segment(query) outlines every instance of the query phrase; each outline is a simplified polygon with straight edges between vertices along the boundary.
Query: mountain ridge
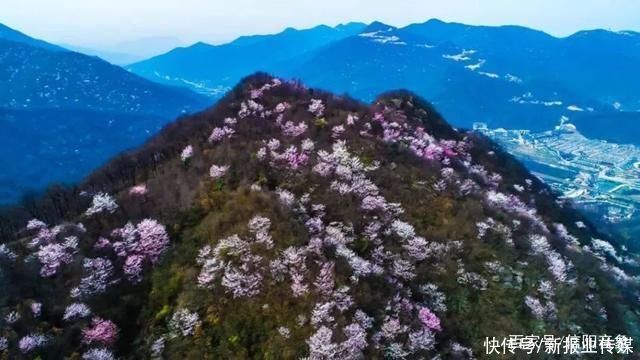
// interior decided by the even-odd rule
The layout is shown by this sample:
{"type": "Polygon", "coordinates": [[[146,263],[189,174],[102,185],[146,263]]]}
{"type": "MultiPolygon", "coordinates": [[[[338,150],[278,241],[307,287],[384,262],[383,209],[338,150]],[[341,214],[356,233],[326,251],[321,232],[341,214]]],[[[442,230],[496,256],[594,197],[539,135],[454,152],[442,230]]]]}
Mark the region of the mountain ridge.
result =
{"type": "Polygon", "coordinates": [[[31,37],[21,32],[1,23],[0,24],[0,39],[22,43],[51,50],[58,51],[67,51],[67,49],[57,45],[52,44],[42,40],[31,37]]]}
{"type": "MultiPolygon", "coordinates": [[[[242,56],[241,65],[245,72],[264,70],[289,78],[298,78],[313,86],[350,95],[368,102],[382,89],[387,78],[392,78],[390,86],[407,88],[437,103],[445,115],[457,126],[470,127],[477,121],[487,122],[491,127],[503,127],[511,121],[512,128],[529,128],[542,131],[554,127],[562,116],[580,115],[579,110],[602,114],[613,113],[619,109],[640,109],[640,99],[634,96],[636,84],[624,80],[628,76],[634,77],[639,71],[633,64],[640,54],[633,42],[634,37],[612,32],[588,31],[582,34],[559,38],[540,31],[519,26],[476,26],[431,20],[398,28],[379,22],[370,23],[356,34],[339,38],[293,57],[284,57],[278,62],[268,65],[251,60],[251,56],[242,56]],[[368,35],[374,43],[358,47],[358,55],[338,45],[345,41],[356,41],[363,35],[368,35]],[[472,98],[474,94],[497,94],[463,108],[455,105],[472,98]],[[604,53],[619,54],[613,59],[593,49],[607,49],[604,53]],[[316,71],[306,64],[319,64],[321,70],[316,71]],[[391,29],[393,36],[376,33],[391,29]],[[421,48],[417,50],[402,49],[402,45],[421,48]],[[363,74],[366,67],[373,76],[363,74]],[[435,56],[429,56],[425,50],[431,50],[435,56]],[[614,71],[610,65],[612,60],[616,63],[614,71]],[[338,76],[322,76],[336,72],[338,76]]],[[[172,82],[201,89],[203,93],[216,97],[229,87],[229,79],[240,78],[237,74],[227,78],[214,71],[204,71],[197,62],[190,63],[189,70],[176,75],[171,69],[185,59],[202,58],[197,50],[182,49],[179,58],[153,58],[163,62],[162,71],[154,71],[155,65],[143,61],[130,68],[149,78],[167,77],[172,82]]],[[[218,56],[220,68],[229,67],[238,62],[236,55],[218,56]]],[[[253,53],[264,53],[258,47],[253,53]]]]}

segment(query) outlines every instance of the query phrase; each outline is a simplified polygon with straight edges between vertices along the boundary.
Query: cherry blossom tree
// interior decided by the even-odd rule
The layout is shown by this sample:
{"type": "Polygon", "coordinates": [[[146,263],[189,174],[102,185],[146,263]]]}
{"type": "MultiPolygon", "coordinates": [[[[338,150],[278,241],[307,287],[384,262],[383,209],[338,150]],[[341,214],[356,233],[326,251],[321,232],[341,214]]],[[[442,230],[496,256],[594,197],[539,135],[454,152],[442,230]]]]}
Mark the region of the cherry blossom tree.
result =
{"type": "Polygon", "coordinates": [[[528,307],[532,314],[535,318],[541,320],[544,318],[545,312],[545,308],[537,298],[530,296],[526,296],[524,300],[525,305],[528,307]]]}
{"type": "Polygon", "coordinates": [[[292,137],[296,137],[300,136],[305,133],[308,128],[308,125],[304,122],[300,122],[296,124],[291,121],[287,121],[282,125],[281,129],[284,136],[292,137]]]}
{"type": "Polygon", "coordinates": [[[145,261],[149,261],[152,265],[157,263],[164,252],[168,249],[170,242],[165,226],[153,219],[145,219],[136,225],[128,223],[122,228],[116,229],[112,232],[112,236],[121,240],[113,243],[114,250],[119,257],[124,257],[125,261],[123,269],[129,280],[133,282],[138,282],[141,278],[142,273],[145,261]]]}
{"type": "Polygon", "coordinates": [[[325,107],[321,99],[311,99],[311,102],[308,108],[309,113],[310,112],[318,118],[323,116],[325,109],[325,107]]]}
{"type": "Polygon", "coordinates": [[[6,244],[0,244],[0,259],[6,259],[10,261],[15,261],[18,257],[16,253],[11,250],[6,244]]]}
{"type": "Polygon", "coordinates": [[[30,307],[33,317],[37,318],[41,315],[42,309],[42,304],[39,302],[34,302],[32,303],[31,303],[30,307]]]}
{"type": "Polygon", "coordinates": [[[366,329],[357,323],[352,323],[343,328],[343,333],[346,339],[338,346],[341,350],[340,357],[342,359],[359,359],[363,358],[363,352],[368,346],[366,329]]]}
{"type": "Polygon", "coordinates": [[[65,312],[64,310],[63,320],[70,321],[78,319],[87,317],[91,315],[91,310],[86,304],[82,303],[72,303],[66,307],[65,312]]]}
{"type": "Polygon", "coordinates": [[[82,341],[86,344],[90,344],[97,343],[105,345],[109,345],[113,344],[116,340],[118,336],[118,329],[116,325],[112,321],[103,319],[99,317],[94,317],[92,320],[91,325],[83,330],[82,333],[83,338],[82,341]]]}
{"type": "Polygon", "coordinates": [[[182,151],[180,155],[180,158],[183,163],[187,163],[193,156],[194,152],[194,149],[192,145],[187,145],[182,151]]]}
{"type": "Polygon", "coordinates": [[[118,209],[118,205],[113,197],[107,193],[99,192],[93,196],[91,206],[86,210],[85,215],[90,216],[99,213],[105,212],[108,213],[113,213],[118,209]]]}
{"type": "Polygon", "coordinates": [[[40,272],[43,277],[49,277],[55,275],[58,271],[60,267],[66,264],[70,264],[73,260],[72,251],[63,245],[54,243],[55,244],[49,244],[41,247],[37,253],[37,256],[42,266],[40,272]]]}
{"type": "Polygon", "coordinates": [[[440,320],[437,315],[432,312],[429,308],[424,307],[419,310],[418,316],[420,320],[425,327],[431,330],[442,331],[440,320]]]}
{"type": "Polygon", "coordinates": [[[47,226],[44,222],[34,218],[35,219],[31,219],[27,224],[26,229],[29,230],[40,230],[46,228],[47,228],[47,226]]]}
{"type": "Polygon", "coordinates": [[[92,348],[94,349],[90,349],[83,354],[82,357],[83,360],[115,360],[115,357],[111,351],[105,348],[92,348]]]}
{"type": "Polygon", "coordinates": [[[106,292],[108,286],[113,283],[112,279],[114,272],[114,268],[110,260],[106,258],[85,258],[83,261],[83,265],[85,276],[81,280],[79,285],[74,293],[79,297],[85,298],[88,297],[106,292]]]}
{"type": "Polygon", "coordinates": [[[22,337],[19,341],[18,346],[21,352],[25,354],[30,352],[47,344],[48,338],[44,335],[37,333],[33,333],[22,337]]]}
{"type": "Polygon", "coordinates": [[[229,166],[224,166],[212,165],[209,172],[210,176],[211,177],[215,179],[222,177],[225,175],[229,168],[229,166]]]}
{"type": "Polygon", "coordinates": [[[134,186],[129,190],[129,195],[136,196],[143,196],[147,194],[148,190],[146,185],[145,184],[142,184],[134,186]]]}
{"type": "Polygon", "coordinates": [[[187,309],[181,308],[174,313],[170,321],[169,326],[172,335],[177,336],[182,336],[184,337],[193,335],[196,327],[200,326],[200,322],[198,314],[187,309]]]}
{"type": "Polygon", "coordinates": [[[333,359],[338,351],[338,344],[334,343],[332,339],[333,335],[333,331],[329,328],[322,325],[307,341],[309,348],[309,360],[318,360],[333,359]]]}

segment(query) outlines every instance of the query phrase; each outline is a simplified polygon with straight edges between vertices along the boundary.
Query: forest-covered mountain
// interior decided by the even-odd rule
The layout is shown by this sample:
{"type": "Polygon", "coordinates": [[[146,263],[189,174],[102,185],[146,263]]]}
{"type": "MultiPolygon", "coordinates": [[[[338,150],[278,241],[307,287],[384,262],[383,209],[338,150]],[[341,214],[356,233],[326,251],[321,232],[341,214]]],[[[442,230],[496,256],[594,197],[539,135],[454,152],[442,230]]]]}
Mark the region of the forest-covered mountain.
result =
{"type": "MultiPolygon", "coordinates": [[[[640,79],[640,69],[635,65],[640,59],[640,35],[634,32],[584,31],[565,38],[557,38],[540,31],[514,26],[493,27],[468,25],[431,20],[424,23],[398,28],[377,22],[364,27],[359,24],[350,28],[358,33],[343,32],[325,42],[311,43],[296,55],[271,46],[272,51],[265,50],[259,42],[252,42],[242,47],[245,51],[240,53],[226,52],[216,56],[202,56],[214,50],[236,48],[234,43],[213,47],[201,44],[171,52],[130,66],[131,70],[150,79],[162,78],[214,96],[219,95],[243,74],[249,71],[264,70],[290,78],[298,78],[311,85],[370,101],[381,91],[391,88],[405,88],[433,101],[454,125],[468,128],[476,121],[486,122],[492,127],[505,127],[521,129],[546,130],[553,127],[564,114],[576,119],[593,113],[609,114],[619,111],[640,111],[639,82],[627,79],[640,79]],[[242,72],[234,73],[223,69],[233,68],[239,62],[242,72]],[[263,60],[273,56],[279,56],[279,62],[263,60]]],[[[302,31],[291,30],[267,37],[274,42],[286,41],[293,33],[308,34],[315,32],[318,28],[302,31]]],[[[594,133],[607,128],[596,123],[594,133]]]]}
{"type": "Polygon", "coordinates": [[[142,113],[159,115],[176,114],[200,110],[205,100],[200,96],[183,88],[169,87],[151,82],[97,58],[69,51],[53,51],[20,43],[0,40],[0,106],[6,108],[29,109],[54,108],[79,109],[126,113],[142,113]]]}
{"type": "Polygon", "coordinates": [[[147,80],[100,59],[69,51],[9,30],[3,30],[0,40],[0,133],[0,153],[5,154],[0,160],[3,170],[0,174],[0,204],[14,202],[29,191],[39,191],[52,182],[78,181],[92,169],[118,153],[141,143],[165,124],[179,116],[200,110],[209,105],[212,101],[187,89],[162,85],[147,80]]]}
{"type": "Polygon", "coordinates": [[[369,105],[259,73],[242,81],[212,109],[172,123],[142,147],[122,155],[97,171],[76,188],[58,190],[4,214],[0,226],[5,244],[0,245],[1,305],[0,351],[6,358],[183,358],[192,359],[256,357],[330,359],[441,357],[462,359],[485,356],[484,338],[515,335],[620,334],[639,337],[638,259],[611,240],[598,234],[587,220],[551,194],[550,190],[495,144],[477,134],[454,130],[432,106],[408,91],[385,93],[369,105]]]}

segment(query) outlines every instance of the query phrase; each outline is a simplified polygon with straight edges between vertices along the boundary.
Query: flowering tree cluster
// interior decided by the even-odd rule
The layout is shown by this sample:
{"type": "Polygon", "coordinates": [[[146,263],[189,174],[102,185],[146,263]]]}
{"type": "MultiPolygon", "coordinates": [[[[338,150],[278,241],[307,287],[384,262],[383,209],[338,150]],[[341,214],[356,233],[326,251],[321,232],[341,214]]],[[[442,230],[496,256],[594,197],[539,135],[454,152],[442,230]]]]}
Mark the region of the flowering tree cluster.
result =
{"type": "Polygon", "coordinates": [[[94,349],[90,349],[83,354],[82,357],[83,360],[115,360],[115,357],[113,353],[109,350],[105,348],[92,348],[94,349]]]}
{"type": "Polygon", "coordinates": [[[21,316],[19,312],[15,310],[14,310],[10,312],[4,317],[5,322],[8,324],[13,324],[20,320],[21,316]]]}
{"type": "MultiPolygon", "coordinates": [[[[315,118],[315,125],[292,117],[300,114],[286,101],[265,97],[266,92],[280,84],[278,79],[248,90],[251,99],[232,103],[240,110],[213,129],[208,141],[214,144],[238,137],[238,120],[270,121],[277,136],[262,143],[256,158],[281,171],[264,171],[267,181],[259,180],[251,187],[261,198],[271,194],[296,221],[295,235],[306,229],[307,236],[277,243],[272,237],[272,221],[258,214],[249,220],[245,232],[225,237],[200,249],[198,257],[197,293],[213,289],[212,295],[233,298],[230,303],[258,305],[269,315],[273,293],[266,288],[277,285],[304,307],[295,306],[295,323],[279,316],[267,326],[275,333],[268,338],[285,343],[297,341],[301,333],[307,333],[308,359],[361,359],[373,353],[390,358],[431,358],[437,334],[450,325],[457,326],[459,319],[447,317],[446,295],[433,282],[446,275],[466,289],[487,290],[484,270],[495,276],[518,270],[493,258],[480,264],[485,267],[467,266],[479,272],[466,271],[462,256],[483,254],[497,234],[512,246],[514,236],[529,237],[532,253],[545,259],[553,276],[524,298],[524,305],[537,319],[553,319],[557,314],[554,283],[570,283],[571,264],[548,240],[555,235],[571,248],[577,249],[577,240],[562,224],[554,224],[550,232],[531,201],[525,205],[525,186],[504,184],[501,176],[472,161],[468,137],[461,141],[438,139],[412,123],[403,112],[376,104],[376,114],[329,111],[322,99],[311,99],[307,109],[315,118]],[[426,185],[428,196],[449,207],[452,198],[466,197],[477,204],[470,213],[478,235],[468,251],[462,252],[462,241],[438,239],[455,236],[467,237],[469,230],[422,233],[434,223],[430,218],[415,227],[410,223],[417,215],[412,211],[404,212],[402,205],[393,201],[399,192],[378,188],[395,177],[387,175],[403,162],[385,162],[382,168],[371,150],[391,143],[393,150],[405,151],[428,163],[423,167],[436,175],[415,180],[416,190],[426,185]],[[318,181],[302,191],[296,175],[310,175],[318,181]],[[358,132],[376,145],[357,148],[365,139],[348,142],[358,132]],[[373,295],[372,303],[359,310],[362,294],[373,295]],[[304,136],[324,131],[317,143],[304,136]],[[326,207],[318,200],[327,193],[331,194],[326,207]],[[323,117],[327,114],[348,114],[336,123],[338,116],[323,117]],[[348,202],[344,212],[333,210],[348,202]],[[324,141],[334,142],[329,149],[324,141]],[[380,173],[380,183],[373,182],[380,173]]],[[[149,218],[137,224],[130,222],[108,235],[80,247],[91,251],[91,257],[78,257],[80,236],[70,235],[64,226],[50,227],[35,218],[26,227],[32,238],[28,245],[42,264],[43,274],[57,274],[66,264],[82,265],[82,275],[70,293],[73,302],[67,306],[62,317],[66,326],[86,326],[82,332],[84,359],[115,359],[110,348],[119,336],[115,323],[96,317],[87,325],[93,311],[84,303],[101,304],[98,298],[125,277],[134,283],[140,281],[144,269],[159,262],[170,243],[165,227],[149,218]]],[[[208,322],[214,307],[192,303],[203,299],[186,296],[177,300],[178,306],[166,323],[170,332],[146,340],[153,359],[173,353],[175,342],[187,342],[186,337],[199,337],[203,320],[195,309],[206,309],[208,322]]],[[[622,267],[629,260],[608,242],[595,239],[584,249],[599,257],[606,269],[625,281],[634,280],[621,269],[604,261],[612,258],[622,267]]],[[[117,204],[96,198],[87,214],[110,213],[118,210],[117,204]]],[[[471,350],[450,340],[446,333],[447,345],[438,346],[456,356],[473,357],[471,350]]],[[[37,334],[20,340],[20,349],[28,353],[39,346],[37,334]]],[[[215,179],[225,176],[230,166],[212,165],[208,174],[215,179]]],[[[146,195],[147,187],[143,184],[128,189],[131,196],[146,195]]],[[[0,245],[0,258],[17,258],[6,245],[0,245]]],[[[41,307],[30,299],[26,301],[34,317],[40,316],[41,307]]],[[[181,160],[187,163],[194,153],[191,144],[182,151],[181,160]]],[[[589,305],[606,317],[606,310],[591,296],[589,305]]],[[[5,322],[17,322],[21,313],[10,312],[5,322]]],[[[8,339],[0,337],[0,351],[8,346],[8,339]]],[[[35,320],[27,315],[18,323],[35,320]]]]}
{"type": "Polygon", "coordinates": [[[252,116],[259,116],[264,118],[268,115],[264,111],[264,106],[260,104],[252,99],[241,102],[241,107],[237,114],[239,119],[243,119],[252,116]]]}
{"type": "Polygon", "coordinates": [[[311,99],[311,102],[308,107],[308,111],[318,118],[322,117],[324,115],[325,107],[321,99],[311,99]]]}
{"type": "MultiPolygon", "coordinates": [[[[440,161],[445,165],[449,165],[452,159],[460,158],[466,161],[470,158],[468,154],[468,144],[462,141],[446,140],[438,140],[428,133],[421,127],[415,127],[411,126],[403,112],[385,107],[382,111],[376,112],[373,117],[373,122],[382,128],[382,132],[380,135],[381,140],[387,143],[404,143],[416,155],[426,160],[436,161],[440,161]]],[[[369,130],[365,129],[364,135],[370,135],[369,130]]]]}
{"type": "Polygon", "coordinates": [[[296,170],[306,165],[309,160],[311,152],[314,149],[315,145],[310,139],[303,140],[299,146],[292,145],[280,152],[280,143],[277,139],[273,139],[267,142],[267,146],[260,148],[257,155],[258,159],[262,161],[269,161],[270,166],[281,168],[287,168],[292,170],[296,170]]]}
{"type": "Polygon", "coordinates": [[[91,206],[86,210],[85,214],[88,216],[94,215],[94,214],[106,212],[107,213],[114,213],[118,209],[118,205],[113,197],[107,193],[99,192],[93,196],[91,206]]]}
{"type": "Polygon", "coordinates": [[[248,225],[251,236],[244,238],[235,235],[219,240],[215,248],[208,245],[201,249],[196,262],[202,266],[198,279],[198,286],[206,288],[214,288],[218,283],[236,298],[243,297],[252,297],[259,293],[264,274],[268,268],[268,263],[260,256],[255,253],[258,249],[269,250],[274,247],[269,233],[271,221],[263,216],[255,216],[249,221],[248,225]]]}
{"type": "Polygon", "coordinates": [[[224,121],[225,126],[221,127],[217,127],[213,129],[211,134],[208,140],[211,143],[216,143],[220,142],[225,139],[230,139],[235,133],[234,128],[238,121],[234,118],[226,118],[224,121]]]}
{"type": "Polygon", "coordinates": [[[483,185],[488,188],[492,189],[496,189],[502,181],[501,175],[494,173],[489,174],[483,165],[476,164],[472,165],[468,168],[468,173],[473,176],[483,185]]]}
{"type": "Polygon", "coordinates": [[[46,345],[48,341],[48,337],[42,334],[34,333],[22,337],[19,341],[18,346],[21,352],[25,354],[30,352],[38,348],[42,347],[46,345]]]}
{"type": "Polygon", "coordinates": [[[544,256],[547,260],[549,266],[548,269],[557,281],[564,282],[568,281],[568,272],[572,267],[571,261],[566,262],[561,254],[551,248],[551,246],[545,236],[538,234],[532,234],[529,238],[532,251],[535,254],[544,256]]]}
{"type": "Polygon", "coordinates": [[[73,261],[73,257],[78,251],[78,238],[74,235],[64,236],[63,231],[83,230],[82,228],[72,225],[56,227],[52,229],[42,228],[31,242],[29,246],[39,246],[35,254],[42,265],[40,269],[40,274],[44,277],[49,277],[55,275],[62,266],[69,264],[73,261]]]}
{"type": "Polygon", "coordinates": [[[526,296],[524,301],[526,306],[528,307],[532,314],[535,318],[541,320],[544,318],[545,312],[545,308],[537,298],[530,296],[526,296]]]}
{"type": "Polygon", "coordinates": [[[278,114],[282,114],[283,113],[290,108],[291,108],[291,105],[287,102],[282,102],[278,104],[277,104],[275,108],[274,107],[274,112],[278,114]]]}
{"type": "Polygon", "coordinates": [[[47,224],[42,221],[39,220],[34,218],[29,221],[28,222],[26,228],[28,230],[39,230],[44,229],[48,227],[47,224]]]}
{"type": "Polygon", "coordinates": [[[263,96],[264,93],[269,90],[276,87],[280,86],[283,82],[281,80],[277,78],[273,78],[271,81],[265,84],[259,88],[250,90],[250,95],[251,99],[257,99],[263,96]]]}
{"type": "MultiPolygon", "coordinates": [[[[123,267],[124,272],[128,279],[133,282],[137,282],[141,279],[144,263],[148,261],[152,265],[158,262],[161,256],[168,248],[170,241],[165,226],[153,219],[144,219],[135,226],[129,222],[124,227],[112,231],[112,236],[119,240],[112,245],[114,250],[118,256],[125,259],[123,267]]],[[[101,262],[102,265],[108,265],[104,262],[101,262]]],[[[103,274],[107,274],[106,270],[103,274]]]]}
{"type": "Polygon", "coordinates": [[[129,195],[136,196],[143,196],[147,194],[148,190],[146,185],[145,184],[141,184],[139,185],[138,185],[131,187],[129,191],[129,195]]]}
{"type": "Polygon", "coordinates": [[[180,158],[183,163],[187,163],[193,156],[194,152],[194,149],[192,145],[187,145],[182,151],[180,155],[180,158]]]}
{"type": "Polygon", "coordinates": [[[200,322],[198,314],[194,312],[190,312],[188,309],[182,308],[174,313],[170,321],[169,326],[172,336],[190,336],[194,334],[195,328],[199,326],[200,322]]]}
{"type": "MultiPolygon", "coordinates": [[[[388,203],[380,193],[376,185],[367,178],[367,172],[374,171],[376,166],[365,166],[347,150],[345,142],[339,141],[333,145],[333,152],[318,151],[318,162],[313,168],[314,172],[324,177],[336,179],[330,184],[332,189],[342,194],[353,194],[362,201],[363,216],[380,219],[371,222],[363,234],[377,246],[370,259],[363,258],[350,248],[356,236],[352,227],[338,222],[324,224],[324,205],[310,203],[308,194],[299,197],[296,204],[296,196],[288,191],[280,191],[281,202],[288,207],[294,208],[304,222],[311,237],[309,243],[303,247],[290,247],[284,250],[280,257],[270,263],[272,278],[277,281],[289,280],[292,296],[301,296],[313,290],[324,300],[316,303],[311,315],[311,322],[317,332],[308,339],[310,358],[360,358],[365,347],[369,346],[367,329],[372,328],[370,323],[355,323],[341,329],[336,327],[336,318],[353,306],[350,287],[335,287],[335,266],[333,261],[325,257],[323,248],[334,248],[336,256],[343,257],[352,268],[352,280],[356,285],[360,277],[385,274],[392,287],[415,278],[415,264],[431,256],[439,256],[449,251],[449,247],[427,241],[416,234],[412,226],[397,219],[402,212],[399,204],[388,203]],[[398,238],[402,241],[404,252],[394,254],[384,248],[383,239],[395,242],[398,238]],[[316,276],[309,281],[307,263],[316,263],[319,268],[316,276]],[[346,338],[345,342],[336,342],[336,338],[346,338]]],[[[431,349],[436,344],[432,330],[441,329],[438,316],[432,312],[428,323],[433,329],[426,327],[410,331],[412,319],[420,319],[419,307],[406,297],[386,324],[387,337],[380,335],[374,342],[389,349],[408,354],[431,349]],[[404,343],[398,341],[398,333],[406,334],[404,343]]],[[[278,149],[279,143],[272,139],[265,148],[278,149]]],[[[446,311],[446,306],[440,303],[440,311],[446,311]]],[[[360,311],[359,317],[369,318],[360,311]]],[[[428,318],[423,310],[422,319],[428,318]]],[[[443,301],[441,296],[435,300],[443,301]]]]}
{"type": "Polygon", "coordinates": [[[103,319],[98,317],[94,317],[91,322],[91,325],[82,331],[82,341],[86,344],[93,344],[95,343],[105,345],[112,345],[116,340],[118,336],[118,328],[112,321],[103,319]]]}
{"type": "Polygon", "coordinates": [[[72,303],[66,307],[65,312],[64,310],[63,320],[67,321],[71,321],[82,318],[85,318],[91,315],[91,310],[86,304],[82,303],[72,303]]]}
{"type": "Polygon", "coordinates": [[[550,233],[544,222],[537,213],[536,209],[528,206],[516,196],[512,194],[506,194],[492,190],[488,190],[485,195],[485,201],[488,206],[494,209],[499,209],[516,216],[525,219],[531,223],[535,230],[537,230],[543,233],[550,233]]]}
{"type": "Polygon", "coordinates": [[[209,174],[211,178],[215,179],[223,177],[227,172],[230,166],[226,166],[212,165],[210,168],[209,174]]]}
{"type": "Polygon", "coordinates": [[[0,244],[0,259],[6,259],[10,261],[15,261],[17,258],[17,254],[13,251],[5,244],[0,244]]]}
{"type": "Polygon", "coordinates": [[[38,302],[34,302],[30,304],[30,306],[31,312],[33,317],[36,318],[40,317],[40,316],[42,312],[42,303],[38,302]]]}
{"type": "Polygon", "coordinates": [[[108,286],[116,282],[113,278],[114,274],[114,267],[109,259],[105,258],[85,258],[83,261],[83,268],[85,276],[81,278],[79,286],[71,290],[72,297],[76,297],[85,298],[106,292],[108,286]]]}
{"type": "Polygon", "coordinates": [[[441,331],[440,319],[428,308],[425,307],[420,309],[419,316],[420,320],[425,327],[431,330],[441,331]]]}

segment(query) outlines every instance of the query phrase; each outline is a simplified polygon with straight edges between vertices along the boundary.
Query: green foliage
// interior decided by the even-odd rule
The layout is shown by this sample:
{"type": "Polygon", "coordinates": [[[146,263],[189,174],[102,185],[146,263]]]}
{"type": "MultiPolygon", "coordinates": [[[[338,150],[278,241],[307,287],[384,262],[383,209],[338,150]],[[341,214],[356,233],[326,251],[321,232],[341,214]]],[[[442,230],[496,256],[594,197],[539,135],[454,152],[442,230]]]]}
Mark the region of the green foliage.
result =
{"type": "Polygon", "coordinates": [[[315,127],[319,129],[323,129],[327,126],[327,122],[325,118],[323,117],[321,118],[316,119],[314,123],[315,127]]]}

